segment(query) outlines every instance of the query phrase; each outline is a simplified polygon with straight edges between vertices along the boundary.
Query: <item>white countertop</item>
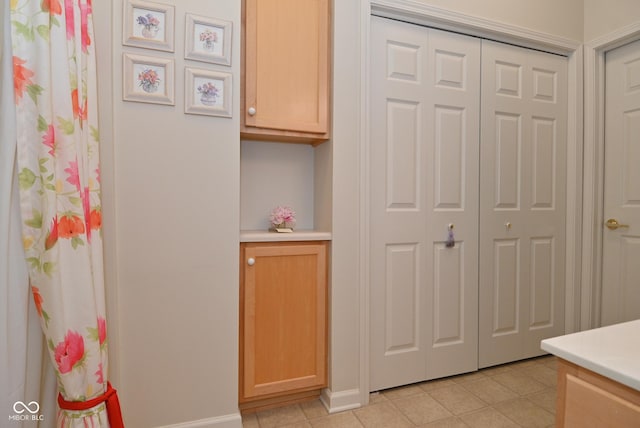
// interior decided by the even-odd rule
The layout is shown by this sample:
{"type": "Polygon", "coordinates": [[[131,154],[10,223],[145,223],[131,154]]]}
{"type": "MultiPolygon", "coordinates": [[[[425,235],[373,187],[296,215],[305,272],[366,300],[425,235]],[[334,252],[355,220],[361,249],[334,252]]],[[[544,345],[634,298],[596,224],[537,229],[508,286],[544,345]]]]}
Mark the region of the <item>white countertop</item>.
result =
{"type": "Polygon", "coordinates": [[[627,322],[543,340],[541,344],[542,349],[561,358],[625,385],[640,391],[640,320],[627,322]]]}
{"type": "Polygon", "coordinates": [[[270,242],[293,241],[326,241],[331,240],[331,233],[313,230],[295,230],[290,233],[283,233],[271,232],[264,230],[240,230],[240,242],[270,242]]]}

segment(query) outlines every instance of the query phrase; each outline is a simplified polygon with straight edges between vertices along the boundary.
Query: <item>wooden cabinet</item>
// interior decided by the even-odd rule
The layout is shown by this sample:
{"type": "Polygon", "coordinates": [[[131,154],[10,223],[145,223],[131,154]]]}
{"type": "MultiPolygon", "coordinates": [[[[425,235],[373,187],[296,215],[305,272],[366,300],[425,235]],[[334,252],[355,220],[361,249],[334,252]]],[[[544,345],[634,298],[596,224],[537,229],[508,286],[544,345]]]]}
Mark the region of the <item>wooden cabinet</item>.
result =
{"type": "Polygon", "coordinates": [[[331,66],[330,55],[330,0],[243,0],[242,43],[243,47],[241,111],[241,137],[250,139],[292,142],[319,143],[329,138],[330,117],[329,102],[331,66]]]}
{"type": "Polygon", "coordinates": [[[316,396],[327,383],[327,242],[278,242],[274,243],[242,243],[240,250],[240,352],[239,401],[241,409],[264,408],[280,403],[316,396]]]}
{"type": "Polygon", "coordinates": [[[628,428],[640,426],[640,392],[565,360],[559,359],[558,368],[558,380],[556,422],[556,427],[605,427],[628,428]]]}

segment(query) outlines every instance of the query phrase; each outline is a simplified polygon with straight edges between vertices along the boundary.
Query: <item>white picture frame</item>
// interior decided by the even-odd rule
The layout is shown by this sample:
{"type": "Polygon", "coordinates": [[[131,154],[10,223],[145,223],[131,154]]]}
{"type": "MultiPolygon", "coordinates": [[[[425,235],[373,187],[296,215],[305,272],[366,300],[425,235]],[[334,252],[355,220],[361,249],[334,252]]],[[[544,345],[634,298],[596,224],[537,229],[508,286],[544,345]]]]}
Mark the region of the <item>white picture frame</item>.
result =
{"type": "Polygon", "coordinates": [[[215,116],[232,118],[232,73],[185,67],[185,113],[190,114],[215,116]]]}
{"type": "Polygon", "coordinates": [[[123,53],[123,100],[128,101],[170,105],[175,105],[174,88],[174,61],[171,59],[123,53]]]}
{"type": "Polygon", "coordinates": [[[159,3],[140,0],[125,0],[123,11],[123,45],[145,48],[170,52],[174,52],[174,45],[175,7],[171,5],[167,5],[159,3]]]}
{"type": "Polygon", "coordinates": [[[229,66],[231,65],[232,26],[232,22],[223,20],[190,14],[186,14],[185,47],[185,59],[188,59],[229,66]]]}

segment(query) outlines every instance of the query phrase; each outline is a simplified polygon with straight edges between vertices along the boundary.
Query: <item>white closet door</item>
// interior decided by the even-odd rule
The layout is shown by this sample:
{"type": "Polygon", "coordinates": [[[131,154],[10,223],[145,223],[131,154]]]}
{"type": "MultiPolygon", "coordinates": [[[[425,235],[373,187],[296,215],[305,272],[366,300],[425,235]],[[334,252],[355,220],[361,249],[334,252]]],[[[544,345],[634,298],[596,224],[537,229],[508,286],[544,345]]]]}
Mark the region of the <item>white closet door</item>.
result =
{"type": "Polygon", "coordinates": [[[468,37],[443,33],[414,25],[372,17],[371,98],[370,216],[371,226],[370,246],[371,286],[370,327],[371,391],[477,369],[477,239],[478,191],[477,187],[479,110],[479,40],[468,37]],[[449,224],[453,224],[456,243],[452,248],[445,245],[449,224]]]}
{"type": "Polygon", "coordinates": [[[478,334],[478,235],[479,191],[478,186],[479,164],[480,96],[480,39],[436,30],[429,30],[428,50],[430,69],[428,82],[427,125],[425,142],[427,179],[426,188],[427,231],[426,244],[426,267],[428,274],[425,283],[428,304],[427,309],[427,378],[430,379],[477,370],[478,334]],[[448,247],[447,240],[451,225],[455,244],[448,247]]]}
{"type": "Polygon", "coordinates": [[[604,220],[613,219],[627,227],[611,228],[603,226],[603,267],[601,324],[606,325],[640,318],[640,41],[636,41],[608,53],[606,59],[605,183],[604,194],[604,220]]]}
{"type": "Polygon", "coordinates": [[[370,222],[371,226],[370,247],[371,284],[370,289],[370,352],[371,366],[370,387],[371,391],[419,381],[425,379],[426,348],[424,324],[427,301],[423,284],[427,276],[425,257],[426,227],[425,186],[428,173],[425,169],[426,152],[423,146],[426,132],[426,110],[427,36],[424,28],[373,17],[371,23],[371,132],[370,185],[371,201],[370,222]]]}
{"type": "Polygon", "coordinates": [[[479,366],[484,367],[542,354],[539,340],[564,333],[564,288],[565,266],[567,69],[567,58],[494,42],[482,41],[482,94],[480,240],[480,279],[479,366]]]}

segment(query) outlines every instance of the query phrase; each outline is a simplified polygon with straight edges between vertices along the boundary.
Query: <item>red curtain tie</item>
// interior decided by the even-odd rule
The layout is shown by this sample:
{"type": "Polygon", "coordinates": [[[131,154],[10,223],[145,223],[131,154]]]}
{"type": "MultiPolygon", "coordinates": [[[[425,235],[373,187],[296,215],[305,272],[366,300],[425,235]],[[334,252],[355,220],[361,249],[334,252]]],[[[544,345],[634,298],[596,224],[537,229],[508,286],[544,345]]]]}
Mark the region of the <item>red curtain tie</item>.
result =
{"type": "Polygon", "coordinates": [[[88,410],[104,402],[106,403],[106,409],[109,422],[111,428],[124,428],[124,424],[122,418],[120,406],[116,390],[112,388],[110,382],[107,382],[107,389],[105,393],[97,397],[83,402],[79,401],[66,401],[59,392],[58,398],[58,404],[61,409],[73,411],[83,411],[88,410]]]}

